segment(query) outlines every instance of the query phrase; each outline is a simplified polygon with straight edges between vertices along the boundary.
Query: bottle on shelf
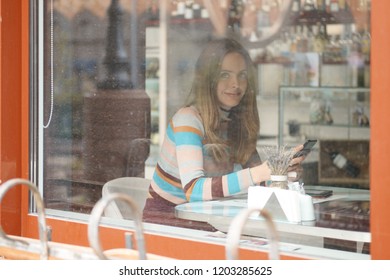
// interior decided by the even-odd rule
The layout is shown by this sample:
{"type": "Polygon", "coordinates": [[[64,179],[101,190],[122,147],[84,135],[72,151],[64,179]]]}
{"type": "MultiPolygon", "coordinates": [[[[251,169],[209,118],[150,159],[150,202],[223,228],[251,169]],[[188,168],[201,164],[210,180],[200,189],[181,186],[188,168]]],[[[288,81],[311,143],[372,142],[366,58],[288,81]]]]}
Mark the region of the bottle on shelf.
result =
{"type": "Polygon", "coordinates": [[[361,50],[363,58],[366,64],[370,62],[370,54],[371,40],[371,36],[367,26],[366,26],[361,37],[362,42],[361,43],[361,50]]]}
{"type": "Polygon", "coordinates": [[[347,5],[346,0],[339,0],[339,7],[340,11],[344,11],[347,10],[347,5]]]}
{"type": "Polygon", "coordinates": [[[193,19],[194,16],[193,5],[192,1],[186,1],[185,9],[184,14],[184,18],[187,19],[193,19]]]}
{"type": "Polygon", "coordinates": [[[331,4],[331,0],[324,0],[325,2],[325,8],[326,12],[330,12],[331,10],[330,11],[331,4]]]}
{"type": "Polygon", "coordinates": [[[339,12],[339,0],[331,0],[330,3],[330,8],[329,6],[330,12],[339,12]]]}
{"type": "Polygon", "coordinates": [[[332,35],[334,36],[330,36],[328,43],[325,47],[324,61],[325,60],[331,62],[340,62],[344,60],[342,46],[340,40],[340,36],[338,35],[332,35]]]}
{"type": "Polygon", "coordinates": [[[308,52],[308,49],[307,26],[303,25],[298,29],[296,34],[297,38],[297,51],[300,52],[308,52]]]}
{"type": "Polygon", "coordinates": [[[303,6],[302,10],[305,11],[312,11],[316,10],[316,6],[315,5],[314,0],[305,0],[303,6]]]}
{"type": "Polygon", "coordinates": [[[308,42],[307,46],[308,52],[313,52],[314,50],[314,44],[315,38],[312,26],[307,26],[306,29],[306,37],[308,42]]]}
{"type": "Polygon", "coordinates": [[[338,169],[345,170],[347,174],[351,177],[356,178],[360,173],[360,169],[351,162],[343,155],[337,151],[334,151],[329,153],[330,159],[331,157],[332,162],[338,169]]]}
{"type": "Polygon", "coordinates": [[[353,43],[351,33],[352,32],[346,31],[342,36],[340,40],[340,43],[342,55],[344,61],[348,61],[350,57],[353,43]]]}
{"type": "Polygon", "coordinates": [[[318,23],[315,28],[317,32],[315,35],[314,41],[314,45],[313,47],[315,52],[322,54],[324,51],[327,44],[327,38],[325,26],[319,23],[318,23]]]}
{"type": "Polygon", "coordinates": [[[153,0],[151,0],[149,6],[147,10],[147,14],[149,18],[149,20],[159,20],[159,9],[157,1],[153,0]]]}
{"type": "Polygon", "coordinates": [[[331,107],[332,107],[330,103],[331,102],[327,102],[325,106],[324,119],[325,123],[329,125],[333,124],[333,118],[331,114],[331,107]]]}
{"type": "Polygon", "coordinates": [[[280,55],[285,58],[288,59],[290,59],[290,48],[289,33],[286,31],[285,31],[281,33],[280,44],[280,55]]]}
{"type": "Polygon", "coordinates": [[[301,5],[300,0],[294,0],[292,4],[292,8],[291,9],[293,13],[299,13],[301,9],[301,5]]]}
{"type": "Polygon", "coordinates": [[[325,4],[325,0],[317,0],[317,10],[321,11],[325,11],[326,9],[325,4]]]}
{"type": "Polygon", "coordinates": [[[201,5],[197,3],[194,3],[192,7],[193,11],[193,17],[196,18],[201,18],[201,5]]]}
{"type": "Polygon", "coordinates": [[[174,16],[178,18],[184,18],[186,8],[186,4],[183,2],[178,2],[177,5],[176,10],[174,12],[173,16],[174,16]]]}
{"type": "Polygon", "coordinates": [[[368,127],[369,125],[369,119],[367,115],[365,114],[364,105],[362,104],[358,104],[355,109],[355,110],[352,114],[352,124],[358,126],[364,127],[368,127]]]}
{"type": "Polygon", "coordinates": [[[289,42],[290,46],[290,54],[293,54],[297,52],[297,43],[299,40],[296,29],[296,27],[291,27],[290,30],[289,42]]]}
{"type": "Polygon", "coordinates": [[[244,10],[244,4],[242,0],[232,0],[228,9],[228,26],[234,30],[239,30],[241,26],[241,21],[244,10]]]}

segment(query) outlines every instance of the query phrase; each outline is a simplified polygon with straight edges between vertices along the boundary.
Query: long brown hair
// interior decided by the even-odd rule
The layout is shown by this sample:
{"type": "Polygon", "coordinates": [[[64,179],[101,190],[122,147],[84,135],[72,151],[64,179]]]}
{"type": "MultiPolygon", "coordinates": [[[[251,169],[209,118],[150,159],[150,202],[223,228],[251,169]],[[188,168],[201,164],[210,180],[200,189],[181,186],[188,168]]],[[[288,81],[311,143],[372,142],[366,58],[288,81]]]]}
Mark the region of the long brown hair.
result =
{"type": "Polygon", "coordinates": [[[206,143],[210,144],[211,150],[216,160],[221,161],[226,159],[226,147],[230,147],[231,151],[231,160],[238,163],[245,164],[253,153],[256,148],[256,142],[260,127],[260,124],[256,101],[257,85],[257,75],[252,61],[247,51],[240,43],[233,39],[227,38],[211,40],[198,59],[195,70],[195,77],[191,89],[189,105],[194,105],[198,110],[202,118],[205,131],[205,139],[206,143]],[[234,128],[234,133],[230,133],[227,141],[222,139],[218,133],[220,128],[221,118],[218,99],[216,92],[223,59],[229,53],[240,53],[245,60],[248,74],[248,85],[245,93],[239,105],[233,108],[235,117],[231,121],[232,128],[234,128]]]}

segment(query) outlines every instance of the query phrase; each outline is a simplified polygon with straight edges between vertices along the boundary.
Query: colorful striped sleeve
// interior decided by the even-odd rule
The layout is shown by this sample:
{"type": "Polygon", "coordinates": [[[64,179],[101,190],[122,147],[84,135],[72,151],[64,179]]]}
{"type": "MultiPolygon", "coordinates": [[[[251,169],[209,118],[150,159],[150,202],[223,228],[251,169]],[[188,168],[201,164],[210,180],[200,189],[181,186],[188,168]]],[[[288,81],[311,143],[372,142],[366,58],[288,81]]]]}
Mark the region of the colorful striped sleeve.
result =
{"type": "Polygon", "coordinates": [[[203,162],[203,139],[204,131],[201,119],[194,109],[189,107],[181,110],[174,117],[172,123],[173,138],[176,148],[177,163],[182,185],[187,201],[192,201],[210,200],[235,194],[255,184],[252,180],[250,172],[248,168],[217,177],[205,177],[203,162]]]}

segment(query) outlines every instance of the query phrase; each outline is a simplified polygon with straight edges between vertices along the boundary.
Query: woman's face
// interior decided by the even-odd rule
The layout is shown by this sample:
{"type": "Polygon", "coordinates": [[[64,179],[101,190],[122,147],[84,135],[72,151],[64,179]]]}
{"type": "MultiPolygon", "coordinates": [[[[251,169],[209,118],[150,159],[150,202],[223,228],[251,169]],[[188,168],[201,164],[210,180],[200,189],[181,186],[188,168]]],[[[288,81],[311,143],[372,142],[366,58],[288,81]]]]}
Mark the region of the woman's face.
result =
{"type": "Polygon", "coordinates": [[[220,104],[219,105],[224,109],[229,110],[233,107],[237,106],[240,102],[244,95],[246,91],[248,82],[247,79],[247,66],[245,60],[241,54],[237,53],[229,53],[223,58],[221,69],[217,86],[217,97],[220,104]]]}

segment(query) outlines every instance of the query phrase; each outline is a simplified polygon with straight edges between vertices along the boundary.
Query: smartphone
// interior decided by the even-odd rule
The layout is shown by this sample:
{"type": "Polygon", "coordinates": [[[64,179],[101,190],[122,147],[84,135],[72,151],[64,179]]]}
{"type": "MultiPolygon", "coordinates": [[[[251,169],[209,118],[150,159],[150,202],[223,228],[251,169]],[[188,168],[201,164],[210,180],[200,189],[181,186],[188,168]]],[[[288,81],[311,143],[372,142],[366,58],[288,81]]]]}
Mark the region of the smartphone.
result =
{"type": "Polygon", "coordinates": [[[317,142],[316,138],[311,140],[307,140],[304,144],[303,149],[297,152],[293,157],[294,158],[300,157],[301,156],[305,156],[309,154],[309,153],[317,142]]]}

